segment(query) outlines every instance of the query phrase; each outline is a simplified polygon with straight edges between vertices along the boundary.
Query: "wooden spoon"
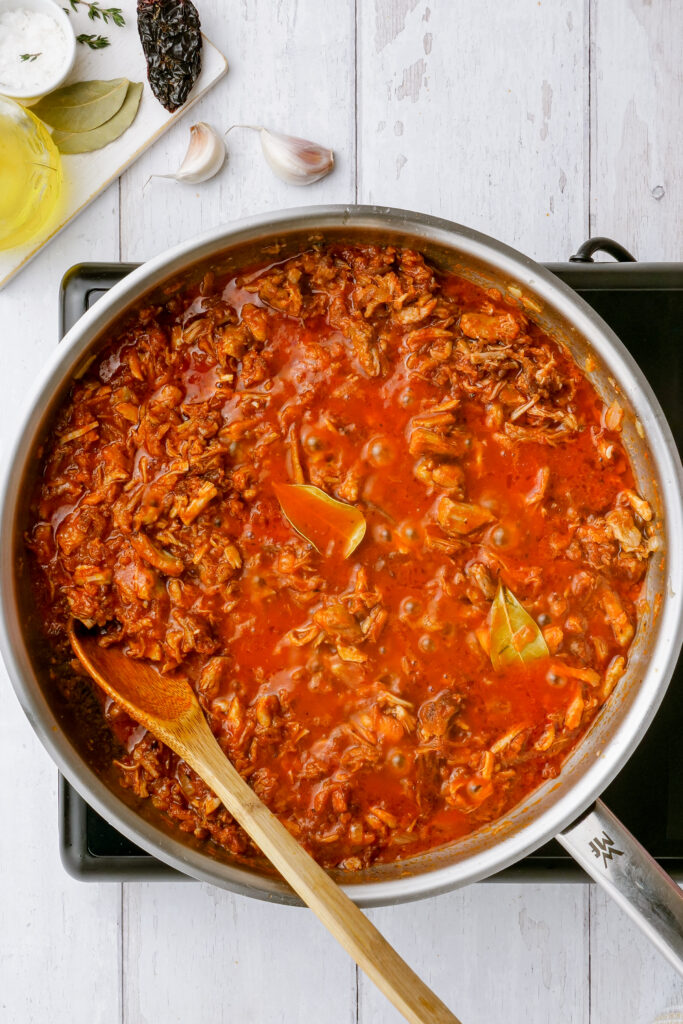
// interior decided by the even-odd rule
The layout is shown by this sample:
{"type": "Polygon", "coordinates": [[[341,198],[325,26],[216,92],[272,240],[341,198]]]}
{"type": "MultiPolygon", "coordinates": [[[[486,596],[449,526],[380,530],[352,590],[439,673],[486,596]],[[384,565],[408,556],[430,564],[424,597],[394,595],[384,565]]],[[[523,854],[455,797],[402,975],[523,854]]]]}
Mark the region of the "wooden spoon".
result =
{"type": "Polygon", "coordinates": [[[69,637],[76,656],[99,686],[136,720],[189,764],[220,799],[226,808],[295,891],[404,1017],[413,1024],[461,1024],[451,1012],[408,966],[356,906],[297,842],[242,778],[222,751],[209,726],[193,691],[188,682],[163,675],[149,663],[129,658],[119,647],[100,647],[97,637],[77,629],[75,621],[70,620],[69,637]]]}

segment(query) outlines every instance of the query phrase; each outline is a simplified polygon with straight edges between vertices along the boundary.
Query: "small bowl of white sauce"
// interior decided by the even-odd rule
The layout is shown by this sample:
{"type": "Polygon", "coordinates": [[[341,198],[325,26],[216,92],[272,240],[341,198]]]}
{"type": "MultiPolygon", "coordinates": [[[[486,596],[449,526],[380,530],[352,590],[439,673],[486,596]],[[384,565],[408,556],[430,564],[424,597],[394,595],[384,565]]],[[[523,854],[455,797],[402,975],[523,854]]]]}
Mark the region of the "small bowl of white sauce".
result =
{"type": "Polygon", "coordinates": [[[72,69],[76,53],[75,35],[68,16],[59,4],[49,0],[0,0],[0,93],[21,101],[26,105],[61,85],[72,69]]]}

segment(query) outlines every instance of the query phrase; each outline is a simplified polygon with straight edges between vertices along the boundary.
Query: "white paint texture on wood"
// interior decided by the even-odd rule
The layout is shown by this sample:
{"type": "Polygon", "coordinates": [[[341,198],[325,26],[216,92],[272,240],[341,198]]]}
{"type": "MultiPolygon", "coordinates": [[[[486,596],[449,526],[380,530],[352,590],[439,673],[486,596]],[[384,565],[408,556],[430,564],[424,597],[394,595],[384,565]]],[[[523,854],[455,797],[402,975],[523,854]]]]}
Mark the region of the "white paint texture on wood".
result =
{"type": "MultiPolygon", "coordinates": [[[[333,5],[311,0],[251,0],[227,5],[221,0],[199,0],[204,27],[228,57],[231,70],[220,84],[0,294],[0,318],[4,365],[0,381],[0,442],[5,446],[34,375],[56,343],[57,289],[62,273],[81,260],[142,259],[216,224],[268,208],[358,200],[400,205],[457,219],[519,246],[540,259],[563,260],[588,234],[589,208],[593,232],[613,234],[643,259],[680,259],[682,198],[680,44],[683,33],[683,5],[675,0],[592,0],[517,0],[513,5],[486,0],[432,1],[429,17],[425,0],[346,0],[333,5]],[[255,121],[331,144],[338,154],[335,173],[310,189],[294,189],[275,179],[261,158],[258,137],[231,132],[227,165],[216,179],[199,187],[145,181],[151,172],[175,168],[184,154],[190,123],[201,118],[220,126],[255,121]]],[[[397,1020],[391,1009],[363,979],[356,992],[354,968],[310,915],[191,884],[131,884],[116,886],[81,884],[68,879],[57,859],[56,771],[19,710],[3,669],[0,673],[0,769],[5,780],[22,780],[2,788],[0,979],[0,1020],[21,1024],[153,1024],[157,1021],[356,1024],[376,1024],[397,1020]]],[[[466,1023],[649,1024],[670,1005],[683,1005],[682,983],[617,908],[587,886],[536,886],[488,884],[417,904],[370,912],[373,919],[411,964],[466,1023]]]]}
{"type": "Polygon", "coordinates": [[[0,1021],[21,1024],[50,1020],[55,1024],[109,1024],[120,1019],[121,966],[120,957],[120,924],[121,886],[114,884],[86,887],[66,876],[60,862],[57,841],[57,775],[53,762],[39,744],[19,706],[10,693],[3,671],[2,688],[3,713],[0,717],[0,763],[3,777],[2,824],[0,831],[0,903],[3,919],[0,934],[0,1021]]]}
{"type": "Polygon", "coordinates": [[[509,5],[493,0],[464,0],[454,3],[378,0],[359,5],[358,68],[358,196],[362,200],[434,213],[489,233],[541,259],[566,259],[582,240],[587,228],[587,137],[588,79],[586,70],[585,7],[583,0],[539,5],[536,0],[521,0],[509,5]]]}
{"type": "Polygon", "coordinates": [[[163,1022],[167,1024],[188,1024],[195,1021],[216,1024],[285,1024],[314,1021],[318,1024],[356,1024],[355,966],[312,914],[299,908],[277,906],[237,896],[210,886],[174,883],[166,884],[129,884],[125,885],[124,990],[124,1022],[163,1022]]]}
{"type": "Polygon", "coordinates": [[[683,4],[678,0],[628,0],[604,3],[591,0],[592,69],[591,76],[591,233],[615,236],[641,261],[683,260],[683,4]]]}
{"type": "MultiPolygon", "coordinates": [[[[588,932],[588,885],[513,885],[492,883],[475,886],[423,902],[370,911],[369,916],[386,937],[465,1024],[489,1024],[495,1020],[531,1024],[575,1024],[588,1020],[589,937],[588,932]]],[[[359,1024],[399,1024],[400,1018],[363,976],[359,978],[359,1024]]]]}
{"type": "Polygon", "coordinates": [[[258,212],[312,204],[348,202],[353,199],[355,167],[354,124],[354,4],[349,0],[330,5],[314,0],[299,0],[295,3],[275,3],[270,0],[252,0],[235,9],[227,24],[222,3],[207,4],[204,22],[207,32],[222,44],[230,66],[227,78],[198,103],[190,118],[177,125],[142,157],[122,181],[122,258],[140,261],[156,254],[168,245],[170,237],[176,242],[235,219],[258,212]],[[227,137],[228,155],[225,173],[199,187],[154,179],[145,187],[149,175],[178,167],[188,142],[189,122],[205,120],[222,132],[234,125],[264,125],[274,130],[311,139],[335,150],[336,166],[333,174],[310,187],[291,187],[275,177],[263,158],[258,133],[235,127],[227,137]]]}
{"type": "Polygon", "coordinates": [[[649,944],[643,940],[635,925],[606,894],[596,887],[591,887],[590,937],[591,953],[591,1000],[592,1020],[601,1024],[653,1024],[657,1016],[676,1006],[680,1012],[677,1022],[683,1021],[683,980],[649,944]]]}

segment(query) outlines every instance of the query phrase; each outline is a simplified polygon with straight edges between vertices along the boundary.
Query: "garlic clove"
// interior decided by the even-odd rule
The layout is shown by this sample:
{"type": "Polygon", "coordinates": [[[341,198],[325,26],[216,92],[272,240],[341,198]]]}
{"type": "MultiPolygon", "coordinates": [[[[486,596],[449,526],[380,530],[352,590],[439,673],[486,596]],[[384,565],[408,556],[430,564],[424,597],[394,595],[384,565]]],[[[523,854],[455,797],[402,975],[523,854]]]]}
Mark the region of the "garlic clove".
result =
{"type": "Polygon", "coordinates": [[[184,158],[177,172],[173,174],[157,175],[150,176],[169,178],[185,183],[194,184],[205,181],[216,175],[223,165],[226,157],[226,148],[223,140],[210,125],[204,122],[200,122],[190,127],[190,141],[184,158]]]}
{"type": "Polygon", "coordinates": [[[223,140],[210,125],[204,122],[199,122],[190,128],[190,141],[187,152],[179,169],[175,176],[177,180],[192,183],[198,183],[209,179],[219,172],[223,165],[226,155],[226,148],[223,140]]]}
{"type": "Polygon", "coordinates": [[[275,174],[286,182],[295,185],[309,185],[319,180],[330,172],[335,164],[333,151],[307,140],[271,131],[263,127],[259,127],[262,149],[267,162],[275,174]]]}

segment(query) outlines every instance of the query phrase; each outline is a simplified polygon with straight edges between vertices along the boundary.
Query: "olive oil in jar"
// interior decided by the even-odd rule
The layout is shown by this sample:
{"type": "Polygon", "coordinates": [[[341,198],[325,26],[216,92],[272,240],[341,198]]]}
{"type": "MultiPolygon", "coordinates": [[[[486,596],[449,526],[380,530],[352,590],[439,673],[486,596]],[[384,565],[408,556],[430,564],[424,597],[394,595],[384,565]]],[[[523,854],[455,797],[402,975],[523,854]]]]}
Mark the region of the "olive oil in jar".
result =
{"type": "Polygon", "coordinates": [[[9,98],[0,95],[0,249],[8,249],[27,242],[44,230],[55,217],[62,187],[62,172],[60,155],[45,125],[28,110],[9,98]]]}

